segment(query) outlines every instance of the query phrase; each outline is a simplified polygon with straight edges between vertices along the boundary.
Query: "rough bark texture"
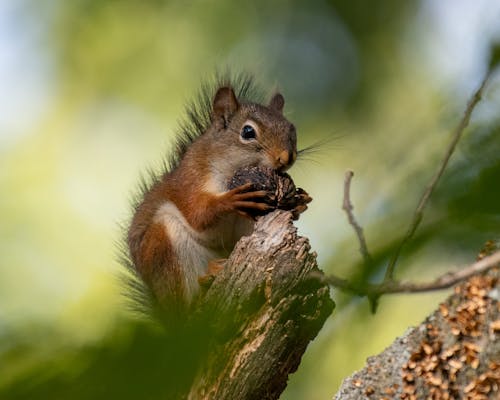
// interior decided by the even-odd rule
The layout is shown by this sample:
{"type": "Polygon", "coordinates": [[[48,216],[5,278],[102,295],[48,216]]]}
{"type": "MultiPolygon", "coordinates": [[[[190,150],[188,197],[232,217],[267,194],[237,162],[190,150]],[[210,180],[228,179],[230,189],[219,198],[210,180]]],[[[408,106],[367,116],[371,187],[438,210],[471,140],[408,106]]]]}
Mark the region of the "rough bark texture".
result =
{"type": "Polygon", "coordinates": [[[365,367],[345,380],[335,397],[336,400],[364,399],[500,399],[500,393],[500,271],[496,268],[483,275],[475,276],[455,288],[454,293],[430,316],[418,327],[410,329],[381,354],[369,358],[365,367]]]}
{"type": "Polygon", "coordinates": [[[260,218],[253,234],[240,240],[225,267],[217,276],[207,292],[200,307],[200,315],[216,316],[214,325],[209,328],[213,336],[211,350],[199,369],[190,390],[188,399],[277,399],[286,386],[288,375],[296,370],[309,342],[314,338],[333,309],[334,304],[329,295],[329,288],[319,280],[315,254],[311,254],[308,240],[298,236],[290,212],[278,211],[260,218]]]}

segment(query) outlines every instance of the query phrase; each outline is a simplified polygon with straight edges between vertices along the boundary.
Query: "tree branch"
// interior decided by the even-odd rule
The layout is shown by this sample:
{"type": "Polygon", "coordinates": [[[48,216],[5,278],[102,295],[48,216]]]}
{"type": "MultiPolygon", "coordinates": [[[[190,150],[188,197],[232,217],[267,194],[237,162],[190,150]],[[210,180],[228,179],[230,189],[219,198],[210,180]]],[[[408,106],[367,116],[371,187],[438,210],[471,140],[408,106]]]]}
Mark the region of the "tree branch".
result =
{"type": "MultiPolygon", "coordinates": [[[[333,400],[388,399],[488,399],[499,398],[500,384],[500,356],[498,342],[500,335],[500,309],[498,305],[498,291],[500,287],[500,271],[495,268],[483,274],[474,276],[454,289],[453,293],[447,300],[440,304],[438,309],[417,327],[409,329],[380,354],[368,358],[365,367],[344,380],[333,400]]],[[[481,262],[489,263],[485,257],[481,262]]]]}
{"type": "Polygon", "coordinates": [[[333,286],[346,291],[362,296],[378,296],[386,294],[409,293],[414,293],[434,291],[448,288],[474,275],[488,270],[499,265],[500,261],[500,250],[493,254],[482,259],[464,268],[452,273],[447,273],[430,282],[417,283],[392,281],[384,282],[377,284],[367,284],[357,285],[346,280],[332,275],[325,277],[326,281],[333,286]]]}
{"type": "Polygon", "coordinates": [[[469,123],[471,115],[476,105],[481,99],[485,87],[491,74],[491,68],[479,87],[469,101],[462,118],[452,134],[452,139],[438,168],[435,174],[426,188],[418,204],[414,213],[413,218],[405,235],[389,262],[386,272],[384,280],[386,282],[392,281],[396,264],[403,247],[411,240],[423,217],[423,213],[428,201],[444,171],[461,137],[463,132],[469,123]]]}
{"type": "Polygon", "coordinates": [[[350,188],[351,182],[354,172],[350,170],[345,172],[344,189],[344,193],[342,209],[346,212],[348,219],[349,223],[354,229],[359,241],[360,247],[360,252],[366,264],[369,264],[371,261],[371,257],[368,250],[362,227],[358,223],[354,215],[353,210],[354,208],[350,199],[350,188]]]}
{"type": "Polygon", "coordinates": [[[298,236],[290,212],[276,211],[258,219],[253,235],[240,239],[223,270],[218,273],[200,305],[199,314],[204,319],[201,325],[209,337],[207,357],[203,359],[189,390],[188,399],[277,399],[286,386],[288,375],[296,370],[309,343],[317,334],[333,309],[334,304],[329,295],[328,285],[311,275],[321,276],[307,239],[298,236]]]}

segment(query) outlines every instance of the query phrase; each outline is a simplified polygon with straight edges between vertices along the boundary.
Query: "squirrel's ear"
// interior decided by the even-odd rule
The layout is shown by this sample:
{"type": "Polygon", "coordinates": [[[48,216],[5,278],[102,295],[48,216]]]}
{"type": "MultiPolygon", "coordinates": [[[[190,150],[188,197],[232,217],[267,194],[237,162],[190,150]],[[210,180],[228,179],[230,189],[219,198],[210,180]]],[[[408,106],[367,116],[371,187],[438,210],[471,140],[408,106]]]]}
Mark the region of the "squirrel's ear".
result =
{"type": "Polygon", "coordinates": [[[230,87],[220,87],[217,91],[214,97],[213,102],[213,109],[214,115],[224,118],[225,122],[235,112],[236,112],[239,107],[239,104],[237,99],[232,88],[230,87]]]}
{"type": "Polygon", "coordinates": [[[280,93],[276,93],[271,99],[269,104],[269,108],[270,108],[281,113],[282,113],[284,106],[285,102],[284,98],[280,93]]]}

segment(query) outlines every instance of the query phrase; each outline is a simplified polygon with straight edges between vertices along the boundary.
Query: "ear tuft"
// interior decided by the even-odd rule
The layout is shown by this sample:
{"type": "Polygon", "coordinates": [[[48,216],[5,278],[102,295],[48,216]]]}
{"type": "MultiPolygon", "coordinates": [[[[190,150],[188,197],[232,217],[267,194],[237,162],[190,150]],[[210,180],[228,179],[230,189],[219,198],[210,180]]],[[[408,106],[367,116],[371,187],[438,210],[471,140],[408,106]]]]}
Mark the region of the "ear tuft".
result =
{"type": "Polygon", "coordinates": [[[239,104],[237,99],[232,88],[230,87],[220,87],[217,91],[214,97],[213,102],[213,111],[216,116],[222,117],[226,120],[239,108],[239,104]]]}
{"type": "Polygon", "coordinates": [[[280,93],[276,93],[271,99],[269,104],[269,108],[270,108],[281,113],[283,112],[283,110],[285,102],[284,98],[280,93]]]}

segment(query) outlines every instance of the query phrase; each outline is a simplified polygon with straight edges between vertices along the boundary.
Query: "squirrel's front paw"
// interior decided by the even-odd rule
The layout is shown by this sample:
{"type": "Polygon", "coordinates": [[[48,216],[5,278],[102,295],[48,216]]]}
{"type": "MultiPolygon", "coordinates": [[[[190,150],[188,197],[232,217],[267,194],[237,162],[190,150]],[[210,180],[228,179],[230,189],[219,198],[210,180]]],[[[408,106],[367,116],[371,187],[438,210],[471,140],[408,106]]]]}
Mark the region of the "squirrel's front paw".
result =
{"type": "Polygon", "coordinates": [[[253,218],[254,214],[263,214],[276,208],[265,202],[271,195],[267,190],[259,190],[249,191],[253,187],[252,183],[246,183],[224,193],[222,201],[229,209],[247,217],[253,218]]]}
{"type": "Polygon", "coordinates": [[[294,219],[298,219],[299,215],[307,209],[307,204],[313,200],[303,189],[296,187],[290,176],[267,167],[253,166],[241,168],[237,171],[229,183],[229,188],[238,188],[241,190],[254,190],[254,192],[248,192],[261,195],[267,193],[264,197],[259,197],[259,203],[265,203],[268,207],[264,209],[251,209],[251,214],[255,216],[262,215],[271,210],[280,209],[292,212],[294,219]]]}

